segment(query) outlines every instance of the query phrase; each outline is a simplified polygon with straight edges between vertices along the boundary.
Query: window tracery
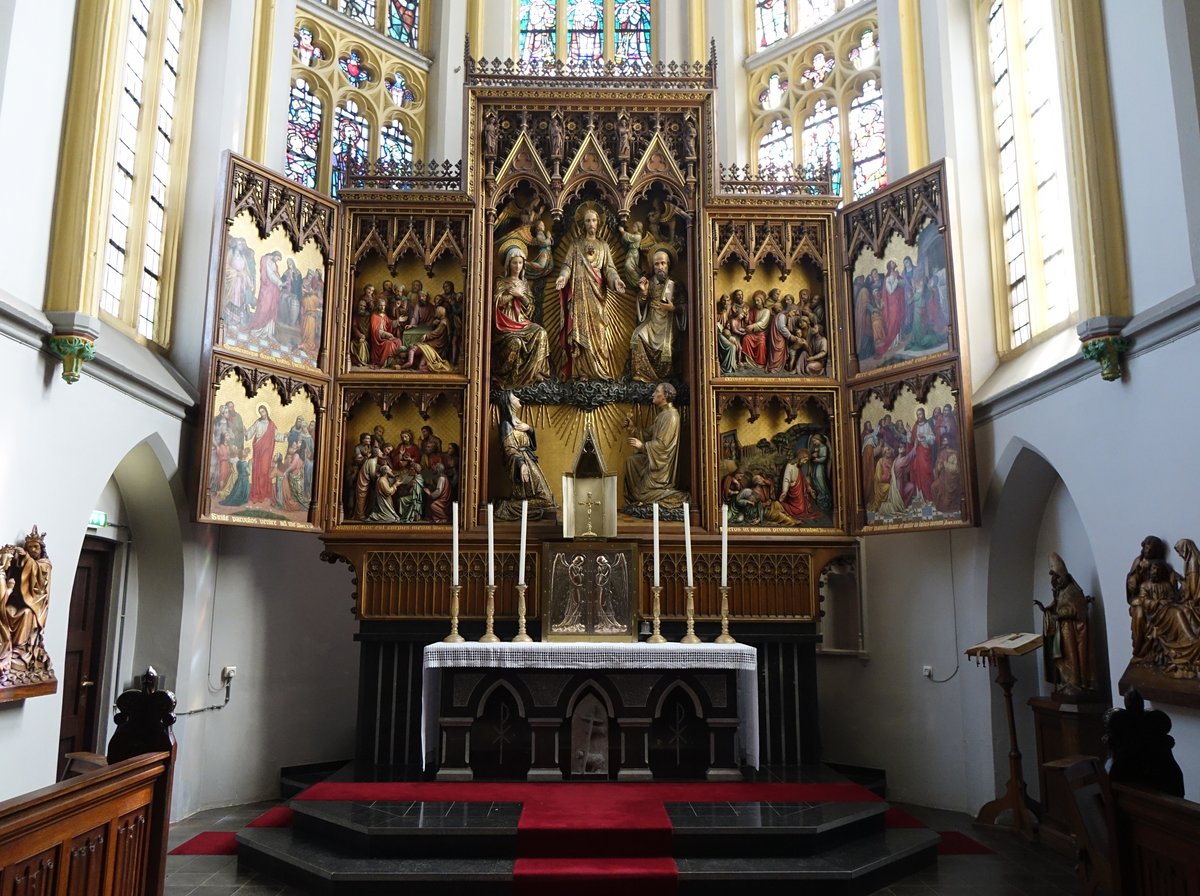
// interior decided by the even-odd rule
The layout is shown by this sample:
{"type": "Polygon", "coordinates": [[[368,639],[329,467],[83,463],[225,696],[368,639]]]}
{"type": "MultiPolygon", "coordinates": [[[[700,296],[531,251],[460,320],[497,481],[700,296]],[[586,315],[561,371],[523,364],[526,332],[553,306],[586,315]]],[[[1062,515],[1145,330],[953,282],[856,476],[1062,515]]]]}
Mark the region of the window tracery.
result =
{"type": "MultiPolygon", "coordinates": [[[[336,195],[350,170],[383,159],[393,170],[405,167],[421,154],[425,133],[426,75],[420,68],[339,26],[336,21],[303,16],[295,21],[285,166],[287,176],[299,184],[336,195]]],[[[378,6],[376,13],[395,10],[398,14],[417,4],[389,2],[378,6]]]]}
{"type": "Polygon", "coordinates": [[[316,0],[320,5],[325,6],[357,25],[373,30],[383,37],[419,52],[423,52],[421,28],[423,20],[420,0],[316,0]]]}
{"type": "MultiPolygon", "coordinates": [[[[809,177],[828,170],[832,192],[848,201],[862,198],[887,183],[884,101],[878,58],[878,27],[873,13],[811,40],[790,53],[755,68],[750,75],[752,156],[758,169],[792,165],[809,177]]],[[[819,15],[822,21],[850,4],[827,1],[800,4],[806,22],[819,15]]],[[[782,13],[760,1],[756,6],[756,14],[772,11],[778,18],[782,13]]]]}
{"type": "Polygon", "coordinates": [[[755,0],[753,8],[754,18],[754,45],[750,52],[762,50],[781,42],[794,34],[802,34],[820,26],[846,8],[853,6],[861,0],[755,0]]]}

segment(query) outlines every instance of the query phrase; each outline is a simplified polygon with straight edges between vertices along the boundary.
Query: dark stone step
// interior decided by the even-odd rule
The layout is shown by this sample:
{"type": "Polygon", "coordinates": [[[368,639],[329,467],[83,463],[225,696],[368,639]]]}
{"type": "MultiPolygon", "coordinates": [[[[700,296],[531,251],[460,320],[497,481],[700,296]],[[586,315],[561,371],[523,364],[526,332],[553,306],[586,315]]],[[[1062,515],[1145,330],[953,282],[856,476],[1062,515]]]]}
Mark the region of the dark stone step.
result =
{"type": "Polygon", "coordinates": [[[773,893],[795,893],[800,883],[806,895],[858,896],[871,893],[935,862],[940,835],[930,829],[888,829],[812,856],[780,857],[693,857],[676,859],[680,878],[679,891],[682,896],[714,896],[731,892],[734,887],[752,887],[756,896],[773,893]]]}
{"type": "Polygon", "coordinates": [[[693,803],[665,803],[672,826],[673,851],[676,857],[758,856],[809,856],[884,830],[887,804],[880,802],[760,803],[693,803]]]}
{"type": "Polygon", "coordinates": [[[511,893],[513,862],[511,858],[444,857],[394,858],[348,856],[333,846],[322,844],[301,836],[291,829],[247,828],[237,834],[239,849],[238,868],[262,872],[313,894],[353,894],[357,896],[393,896],[397,893],[457,896],[500,896],[511,893]]]}
{"type": "Polygon", "coordinates": [[[481,857],[513,857],[516,853],[517,826],[522,808],[522,803],[386,801],[314,801],[296,800],[291,805],[294,811],[293,827],[298,835],[329,845],[336,845],[349,854],[361,856],[392,857],[415,856],[438,857],[470,856],[481,857]]]}

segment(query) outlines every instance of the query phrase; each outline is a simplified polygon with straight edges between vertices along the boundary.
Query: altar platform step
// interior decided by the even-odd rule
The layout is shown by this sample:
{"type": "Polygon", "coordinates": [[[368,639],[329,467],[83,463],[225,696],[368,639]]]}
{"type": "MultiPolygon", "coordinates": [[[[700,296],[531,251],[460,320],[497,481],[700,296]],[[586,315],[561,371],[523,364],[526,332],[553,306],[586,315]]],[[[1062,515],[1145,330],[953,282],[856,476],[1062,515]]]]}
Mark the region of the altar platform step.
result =
{"type": "MultiPolygon", "coordinates": [[[[240,866],[263,871],[315,894],[367,894],[405,892],[436,894],[506,894],[523,890],[513,873],[518,856],[528,865],[539,861],[518,834],[521,802],[407,802],[294,800],[292,828],[247,828],[238,834],[240,866]]],[[[737,886],[753,886],[756,894],[791,893],[801,883],[806,893],[867,894],[935,860],[939,837],[926,829],[886,829],[886,802],[829,802],[805,803],[663,803],[671,829],[657,854],[677,867],[677,891],[685,896],[727,893],[737,886]]],[[[607,851],[599,835],[593,845],[586,826],[578,840],[590,854],[577,859],[581,868],[606,860],[636,864],[638,851],[607,851]]],[[[550,861],[560,868],[572,863],[571,854],[550,861]]]]}

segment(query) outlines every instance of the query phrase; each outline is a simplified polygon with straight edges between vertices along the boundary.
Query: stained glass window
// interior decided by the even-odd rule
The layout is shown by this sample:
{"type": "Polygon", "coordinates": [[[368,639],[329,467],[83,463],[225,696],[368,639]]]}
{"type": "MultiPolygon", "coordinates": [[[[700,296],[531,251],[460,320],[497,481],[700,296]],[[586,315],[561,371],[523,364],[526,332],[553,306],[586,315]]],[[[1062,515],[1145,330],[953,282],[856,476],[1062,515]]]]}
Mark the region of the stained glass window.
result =
{"type": "Polygon", "coordinates": [[[989,69],[991,76],[994,149],[997,154],[998,195],[1008,295],[1009,347],[1017,347],[1044,330],[1068,320],[1079,304],[1071,223],[1071,199],[1066,183],[1066,143],[1060,99],[1057,52],[1051,9],[1047,4],[1005,0],[994,0],[988,8],[987,28],[989,69]],[[1021,138],[1023,133],[1037,139],[1021,138]]]}
{"type": "Polygon", "coordinates": [[[336,196],[338,191],[345,182],[348,173],[365,168],[367,164],[370,135],[370,125],[360,113],[357,104],[350,99],[336,107],[333,126],[331,160],[332,182],[331,195],[336,196]]]}
{"type": "Polygon", "coordinates": [[[322,117],[322,102],[313,93],[305,79],[294,79],[289,98],[286,149],[285,172],[290,179],[311,189],[316,189],[318,181],[318,163],[322,117]]]}
{"type": "Polygon", "coordinates": [[[798,0],[797,9],[797,28],[799,32],[804,32],[818,25],[835,14],[837,10],[836,0],[798,0]]]}
{"type": "Polygon", "coordinates": [[[758,156],[758,164],[760,170],[787,168],[794,165],[794,147],[792,127],[780,119],[776,119],[768,132],[760,142],[758,156]]]}
{"type": "MultiPolygon", "coordinates": [[[[828,177],[832,193],[850,202],[887,183],[882,83],[879,70],[877,17],[870,11],[858,19],[829,25],[826,20],[852,5],[851,0],[790,0],[788,10],[799,15],[799,28],[821,26],[811,39],[766,62],[750,62],[749,105],[753,138],[750,153],[760,166],[778,162],[784,126],[795,136],[794,155],[789,159],[805,177],[828,177]]],[[[756,3],[757,13],[765,7],[756,3]]]]}
{"type": "Polygon", "coordinates": [[[603,0],[567,0],[567,57],[573,60],[588,61],[604,59],[604,29],[603,0]]]}
{"type": "Polygon", "coordinates": [[[314,35],[311,29],[302,25],[295,30],[293,41],[293,51],[302,65],[309,66],[317,64],[324,56],[322,49],[315,43],[314,35]]]}
{"type": "Polygon", "coordinates": [[[775,109],[779,107],[788,88],[790,82],[785,78],[781,78],[778,73],[773,73],[770,77],[768,84],[759,95],[759,103],[764,110],[775,109]]]}
{"type": "Polygon", "coordinates": [[[759,49],[765,48],[788,36],[789,30],[789,23],[787,5],[787,0],[757,0],[755,6],[756,28],[756,44],[759,49]]]}
{"type": "Polygon", "coordinates": [[[357,88],[361,88],[369,81],[373,80],[373,75],[369,68],[364,65],[357,50],[352,50],[346,55],[341,56],[338,60],[339,66],[351,85],[357,88]]]}
{"type": "Polygon", "coordinates": [[[414,94],[408,85],[407,80],[402,72],[395,72],[384,80],[385,88],[392,103],[401,107],[414,100],[414,94]]]}
{"type": "Polygon", "coordinates": [[[819,99],[815,105],[810,115],[805,118],[801,138],[801,164],[805,172],[815,175],[827,170],[832,178],[832,193],[839,196],[842,190],[841,175],[841,139],[839,111],[836,105],[830,105],[826,99],[819,99]]]}
{"type": "Polygon", "coordinates": [[[556,33],[557,5],[556,0],[521,0],[519,16],[519,58],[524,61],[551,61],[555,59],[556,51],[556,33]]]}
{"type": "Polygon", "coordinates": [[[405,131],[399,121],[393,120],[382,128],[380,132],[381,142],[381,160],[389,166],[404,168],[410,165],[413,161],[413,140],[405,131]]]}
{"type": "Polygon", "coordinates": [[[361,24],[374,28],[376,17],[376,0],[339,0],[337,7],[338,11],[361,24]]]}
{"type": "Polygon", "coordinates": [[[419,0],[387,0],[387,35],[391,38],[411,47],[417,47],[418,43],[419,11],[419,0]]]}
{"type": "Polygon", "coordinates": [[[868,79],[863,84],[861,92],[850,104],[848,123],[849,127],[852,168],[853,196],[856,200],[887,184],[886,166],[883,99],[882,92],[874,79],[868,79]]]}
{"type": "Polygon", "coordinates": [[[105,267],[102,280],[100,302],[101,310],[115,316],[121,315],[132,207],[139,118],[142,109],[149,23],[149,9],[147,0],[134,0],[128,25],[122,79],[122,89],[117,110],[117,139],[112,180],[107,244],[104,253],[105,267]]]}

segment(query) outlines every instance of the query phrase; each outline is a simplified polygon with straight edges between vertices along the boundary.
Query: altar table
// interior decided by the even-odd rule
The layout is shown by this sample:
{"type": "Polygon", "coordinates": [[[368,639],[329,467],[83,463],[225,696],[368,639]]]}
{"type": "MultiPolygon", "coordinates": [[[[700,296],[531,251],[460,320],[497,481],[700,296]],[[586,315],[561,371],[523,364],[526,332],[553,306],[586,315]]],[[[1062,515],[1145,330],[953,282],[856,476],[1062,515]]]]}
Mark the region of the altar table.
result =
{"type": "Polygon", "coordinates": [[[707,775],[712,780],[740,780],[739,763],[758,768],[757,651],[747,645],[543,642],[486,644],[475,642],[454,644],[440,642],[424,647],[422,691],[422,749],[424,766],[438,765],[438,780],[470,780],[470,727],[482,712],[497,681],[519,682],[526,704],[519,707],[532,729],[530,780],[559,780],[559,734],[578,689],[589,686],[604,693],[613,706],[621,742],[620,780],[649,780],[649,730],[662,699],[680,685],[702,709],[701,716],[709,731],[710,759],[707,775]]]}

